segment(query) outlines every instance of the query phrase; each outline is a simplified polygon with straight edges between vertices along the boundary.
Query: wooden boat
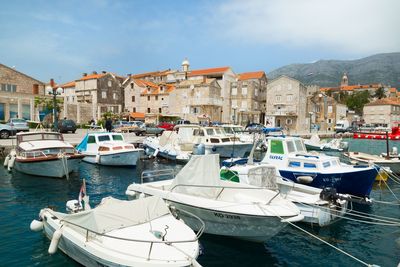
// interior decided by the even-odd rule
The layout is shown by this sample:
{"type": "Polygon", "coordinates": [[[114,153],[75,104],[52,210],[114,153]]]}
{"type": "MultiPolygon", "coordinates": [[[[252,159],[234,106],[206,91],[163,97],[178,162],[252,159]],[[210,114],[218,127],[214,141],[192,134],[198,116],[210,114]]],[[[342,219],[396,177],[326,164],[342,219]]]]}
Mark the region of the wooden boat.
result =
{"type": "Polygon", "coordinates": [[[384,157],[381,155],[373,155],[361,152],[347,152],[343,154],[351,161],[349,162],[367,165],[371,165],[373,164],[377,165],[381,167],[389,167],[391,171],[399,175],[400,171],[400,159],[397,157],[393,158],[389,157],[389,158],[384,157]]]}

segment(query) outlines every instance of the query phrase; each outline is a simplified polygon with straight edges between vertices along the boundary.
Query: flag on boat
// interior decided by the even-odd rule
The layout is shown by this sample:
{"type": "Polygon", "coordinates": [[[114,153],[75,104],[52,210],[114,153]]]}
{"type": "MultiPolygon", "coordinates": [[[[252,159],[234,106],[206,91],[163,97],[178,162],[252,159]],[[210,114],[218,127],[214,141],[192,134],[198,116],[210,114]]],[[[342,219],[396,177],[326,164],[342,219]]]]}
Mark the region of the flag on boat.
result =
{"type": "Polygon", "coordinates": [[[83,179],[83,181],[79,194],[78,198],[79,204],[82,208],[82,202],[87,194],[86,193],[86,186],[85,179],[83,179]]]}

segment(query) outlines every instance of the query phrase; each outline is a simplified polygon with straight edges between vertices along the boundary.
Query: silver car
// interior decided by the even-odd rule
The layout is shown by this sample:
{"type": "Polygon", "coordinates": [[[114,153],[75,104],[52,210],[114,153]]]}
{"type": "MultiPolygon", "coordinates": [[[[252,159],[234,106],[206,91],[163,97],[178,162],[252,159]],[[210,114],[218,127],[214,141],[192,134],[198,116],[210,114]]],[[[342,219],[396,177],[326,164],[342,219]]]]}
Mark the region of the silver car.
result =
{"type": "Polygon", "coordinates": [[[12,118],[6,123],[14,129],[17,131],[15,132],[21,132],[21,131],[25,132],[29,131],[29,127],[27,121],[24,119],[14,118],[12,118]]]}
{"type": "Polygon", "coordinates": [[[9,136],[15,135],[16,131],[14,128],[7,124],[0,124],[0,137],[1,139],[5,139],[9,138],[9,136]]]}

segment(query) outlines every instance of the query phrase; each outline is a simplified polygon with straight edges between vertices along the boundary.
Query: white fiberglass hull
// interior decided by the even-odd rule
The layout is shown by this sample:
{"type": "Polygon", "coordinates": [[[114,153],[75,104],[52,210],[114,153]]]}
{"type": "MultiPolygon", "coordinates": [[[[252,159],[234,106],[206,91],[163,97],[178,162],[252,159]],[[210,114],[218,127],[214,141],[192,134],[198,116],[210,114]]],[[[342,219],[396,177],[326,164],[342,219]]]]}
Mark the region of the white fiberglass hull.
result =
{"type": "MultiPolygon", "coordinates": [[[[133,184],[129,186],[126,192],[129,198],[133,199],[138,197],[142,194],[161,197],[177,209],[178,213],[192,229],[197,230],[200,226],[197,222],[178,211],[181,210],[192,213],[205,222],[205,233],[226,236],[256,242],[264,242],[275,235],[288,224],[282,220],[298,221],[303,219],[295,205],[289,201],[280,199],[279,196],[274,197],[269,195],[257,194],[252,187],[242,190],[240,188],[232,190],[236,192],[230,196],[230,201],[219,199],[211,199],[173,192],[162,189],[170,187],[171,181],[165,181],[153,182],[145,184],[133,184]],[[273,199],[271,203],[267,203],[268,199],[273,199]]],[[[225,188],[221,194],[230,194],[230,189],[225,188]]]]}
{"type": "Polygon", "coordinates": [[[385,157],[359,152],[348,152],[344,154],[344,155],[348,157],[351,161],[355,161],[359,163],[367,165],[371,164],[375,164],[382,167],[389,167],[391,171],[397,174],[400,174],[400,161],[399,157],[386,159],[385,157]]]}
{"type": "Polygon", "coordinates": [[[79,164],[82,158],[72,158],[66,159],[67,167],[66,169],[62,158],[59,159],[28,162],[21,162],[17,160],[15,162],[15,169],[20,172],[31,175],[40,176],[52,177],[59,178],[65,177],[67,173],[76,172],[78,171],[79,164]]]}
{"type": "MultiPolygon", "coordinates": [[[[61,228],[62,235],[58,244],[58,248],[64,253],[82,265],[91,267],[104,266],[135,266],[139,267],[162,266],[191,266],[199,253],[198,242],[172,243],[172,245],[156,243],[127,241],[110,238],[103,236],[98,236],[90,233],[87,240],[86,231],[65,225],[61,228]]],[[[113,236],[130,239],[139,239],[147,238],[150,240],[155,240],[151,233],[151,229],[157,229],[164,230],[166,225],[170,227],[168,232],[171,240],[179,240],[174,233],[181,235],[186,235],[190,232],[194,234],[192,230],[188,227],[184,229],[181,228],[184,224],[174,219],[171,214],[154,220],[150,223],[144,223],[140,225],[118,230],[108,233],[108,235],[113,236]],[[178,234],[175,230],[180,230],[178,234]]],[[[61,224],[59,220],[51,217],[51,213],[43,212],[47,219],[43,220],[44,224],[44,231],[47,237],[51,240],[55,231],[60,229],[61,224]]]]}
{"type": "Polygon", "coordinates": [[[206,144],[205,147],[205,154],[218,154],[221,156],[219,157],[228,158],[243,157],[247,156],[250,152],[254,144],[250,143],[242,143],[236,142],[238,143],[230,144],[206,144]]]}
{"type": "Polygon", "coordinates": [[[138,161],[143,153],[143,149],[136,149],[132,151],[117,152],[111,153],[105,153],[94,154],[85,152],[81,152],[86,156],[82,160],[89,163],[110,166],[136,166],[138,161]]]}

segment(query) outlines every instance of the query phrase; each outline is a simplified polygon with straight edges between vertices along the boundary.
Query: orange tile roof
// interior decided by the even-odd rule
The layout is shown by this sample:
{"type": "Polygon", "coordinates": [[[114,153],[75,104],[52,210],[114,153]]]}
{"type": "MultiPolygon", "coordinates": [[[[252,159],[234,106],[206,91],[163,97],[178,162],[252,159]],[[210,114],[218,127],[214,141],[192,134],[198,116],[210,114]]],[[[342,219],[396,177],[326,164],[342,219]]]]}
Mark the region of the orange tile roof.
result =
{"type": "Polygon", "coordinates": [[[134,118],[138,118],[143,119],[145,118],[145,114],[143,113],[135,112],[131,112],[130,115],[130,117],[134,118]]]}
{"type": "Polygon", "coordinates": [[[400,99],[396,98],[383,98],[367,104],[364,106],[368,106],[385,105],[399,105],[400,107],[400,99]]]}
{"type": "Polygon", "coordinates": [[[188,74],[189,77],[196,76],[206,75],[215,74],[221,74],[227,71],[231,67],[217,67],[219,68],[215,68],[203,69],[190,71],[188,74]]]}
{"type": "Polygon", "coordinates": [[[79,78],[81,79],[75,80],[77,81],[81,81],[93,79],[97,79],[102,77],[106,75],[105,73],[101,73],[99,74],[89,74],[86,76],[79,78]]]}
{"type": "Polygon", "coordinates": [[[265,72],[263,71],[258,71],[256,72],[251,72],[243,73],[239,74],[239,78],[237,79],[241,80],[256,79],[261,79],[264,75],[265,77],[265,72]]]}
{"type": "Polygon", "coordinates": [[[393,93],[397,93],[397,89],[393,87],[394,88],[390,88],[390,92],[393,93]]]}
{"type": "Polygon", "coordinates": [[[132,78],[136,79],[145,78],[143,77],[154,76],[152,77],[158,76],[162,76],[168,74],[169,71],[172,71],[169,69],[168,69],[161,71],[157,71],[144,73],[131,75],[132,78]]]}
{"type": "Polygon", "coordinates": [[[62,85],[60,85],[60,87],[65,88],[71,88],[75,87],[75,81],[71,81],[62,85]]]}
{"type": "Polygon", "coordinates": [[[162,92],[160,88],[160,85],[155,84],[155,83],[144,80],[139,80],[137,79],[133,81],[139,86],[141,87],[145,87],[147,88],[146,89],[141,92],[141,94],[146,95],[155,95],[169,93],[175,89],[175,85],[163,84],[163,86],[166,86],[166,90],[162,92]],[[150,91],[147,89],[149,87],[150,87],[150,91]]]}

